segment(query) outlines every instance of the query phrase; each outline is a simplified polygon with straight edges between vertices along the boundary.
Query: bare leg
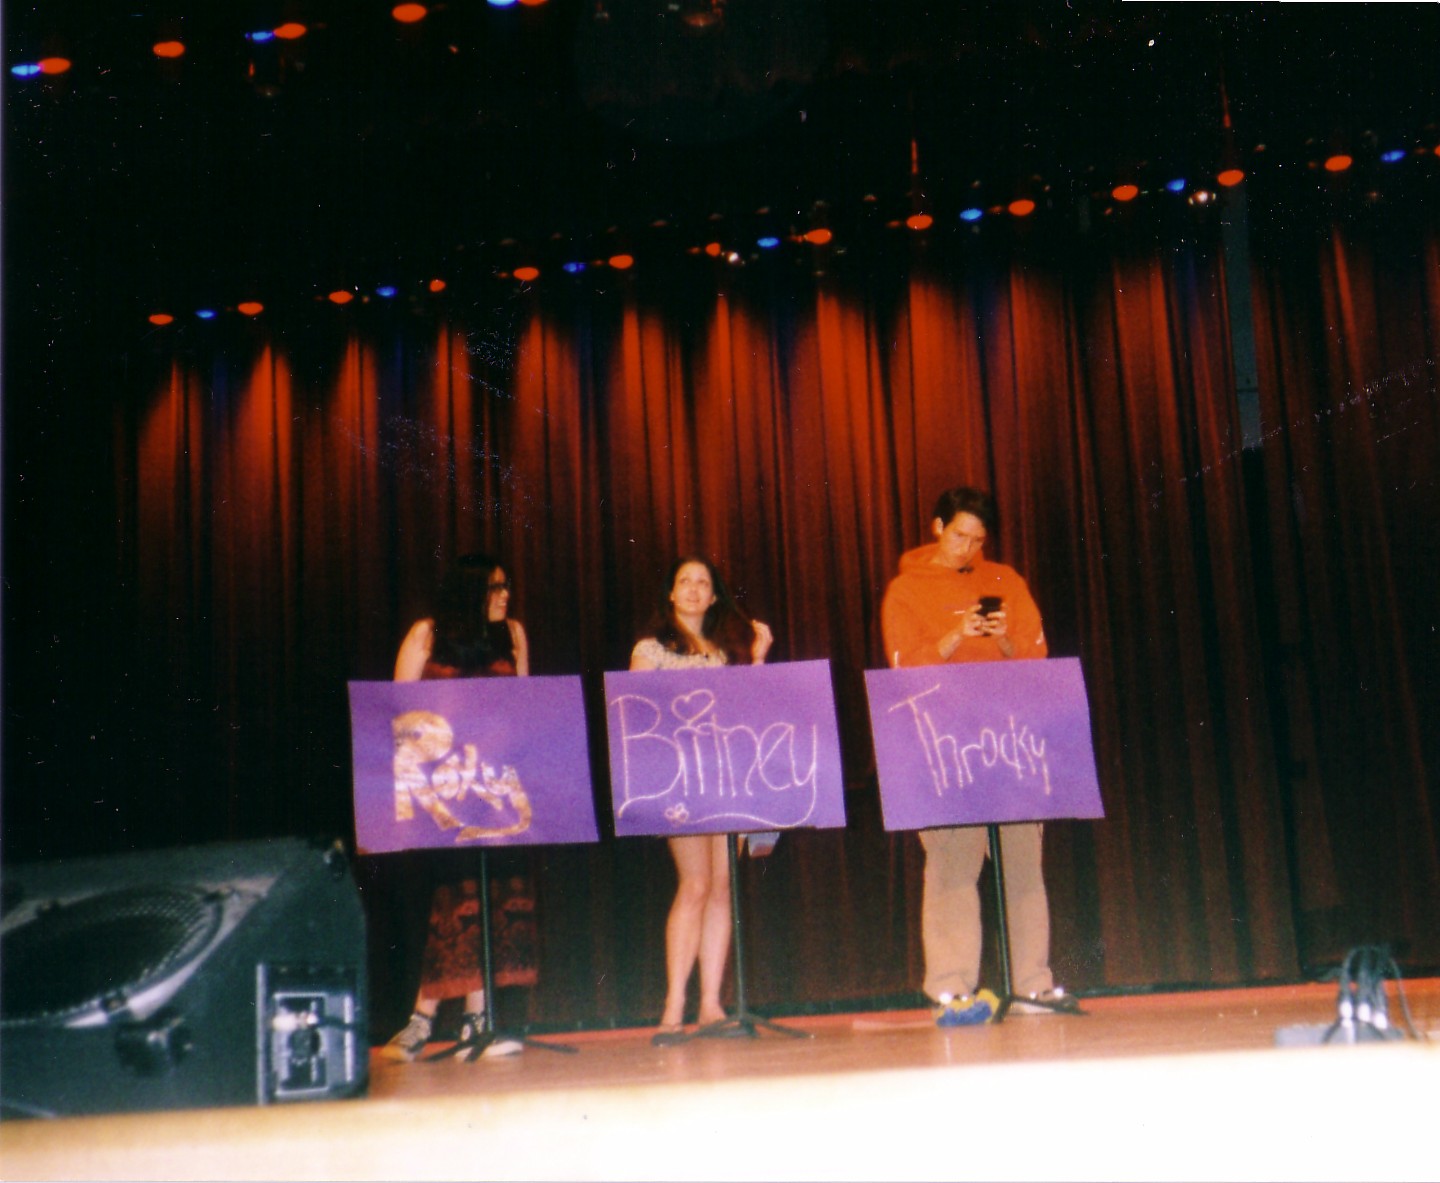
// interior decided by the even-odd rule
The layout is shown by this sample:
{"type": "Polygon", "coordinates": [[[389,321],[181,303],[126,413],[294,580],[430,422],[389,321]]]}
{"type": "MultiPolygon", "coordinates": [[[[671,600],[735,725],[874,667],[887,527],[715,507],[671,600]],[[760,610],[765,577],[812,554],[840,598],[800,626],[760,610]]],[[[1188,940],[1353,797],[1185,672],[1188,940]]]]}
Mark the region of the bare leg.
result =
{"type": "Polygon", "coordinates": [[[717,1022],[726,1017],[719,998],[732,937],[729,864],[725,835],[707,836],[711,868],[709,892],[704,907],[699,953],[700,995],[698,1018],[701,1025],[717,1022]]]}
{"type": "Polygon", "coordinates": [[[683,1023],[689,978],[700,954],[707,902],[711,889],[712,865],[711,836],[686,836],[669,839],[669,846],[676,865],[679,883],[666,924],[667,995],[661,1022],[662,1027],[677,1028],[683,1023]]]}

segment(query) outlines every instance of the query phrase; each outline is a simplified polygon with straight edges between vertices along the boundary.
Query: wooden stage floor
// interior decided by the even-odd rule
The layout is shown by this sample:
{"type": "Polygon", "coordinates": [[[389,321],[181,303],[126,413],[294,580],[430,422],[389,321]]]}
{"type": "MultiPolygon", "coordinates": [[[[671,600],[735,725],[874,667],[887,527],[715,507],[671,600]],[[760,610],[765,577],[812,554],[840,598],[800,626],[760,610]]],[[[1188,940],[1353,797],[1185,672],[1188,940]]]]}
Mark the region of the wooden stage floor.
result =
{"type": "MultiPolygon", "coordinates": [[[[999,1025],[941,1030],[921,1011],[780,1020],[812,1038],[706,1039],[667,1049],[652,1048],[647,1030],[566,1035],[574,1056],[532,1048],[512,1058],[395,1065],[373,1058],[369,1096],[351,1101],[11,1122],[0,1125],[0,1178],[13,1179],[498,1179],[502,1180],[1305,1179],[1440,1179],[1440,978],[1403,985],[1420,1042],[1276,1048],[1277,1028],[1334,1020],[1335,988],[1317,985],[1084,1000],[1084,1016],[1012,1016],[999,1025]]],[[[1391,983],[1391,1017],[1401,1018],[1391,983]]]]}

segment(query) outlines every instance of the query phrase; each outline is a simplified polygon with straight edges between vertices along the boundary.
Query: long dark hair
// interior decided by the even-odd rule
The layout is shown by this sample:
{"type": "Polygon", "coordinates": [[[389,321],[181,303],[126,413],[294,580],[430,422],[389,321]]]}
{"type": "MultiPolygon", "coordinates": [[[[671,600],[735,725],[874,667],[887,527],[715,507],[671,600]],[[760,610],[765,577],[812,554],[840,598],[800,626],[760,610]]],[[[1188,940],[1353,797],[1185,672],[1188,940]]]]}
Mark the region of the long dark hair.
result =
{"type": "Polygon", "coordinates": [[[732,596],[714,564],[708,558],[692,554],[679,556],[670,566],[649,631],[664,647],[676,653],[684,654],[696,651],[689,633],[679,622],[670,598],[679,572],[686,564],[695,563],[705,567],[711,579],[715,602],[707,609],[701,624],[701,636],[725,652],[729,664],[750,664],[755,634],[754,625],[732,596]]]}
{"type": "Polygon", "coordinates": [[[498,647],[488,614],[491,578],[502,566],[498,559],[488,554],[470,553],[455,558],[440,587],[434,614],[435,636],[431,659],[437,663],[465,670],[484,668],[499,656],[514,656],[507,626],[502,647],[498,647]]]}

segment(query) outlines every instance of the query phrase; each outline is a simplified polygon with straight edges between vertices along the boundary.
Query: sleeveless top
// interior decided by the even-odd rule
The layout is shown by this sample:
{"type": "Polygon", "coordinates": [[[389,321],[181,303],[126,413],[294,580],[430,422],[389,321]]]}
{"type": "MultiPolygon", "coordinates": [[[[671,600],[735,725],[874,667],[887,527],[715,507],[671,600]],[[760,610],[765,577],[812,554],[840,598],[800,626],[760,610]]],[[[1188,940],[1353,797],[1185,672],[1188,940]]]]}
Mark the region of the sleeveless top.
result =
{"type": "Polygon", "coordinates": [[[699,668],[728,665],[728,659],[723,651],[709,654],[689,653],[677,653],[667,648],[654,637],[647,637],[640,640],[632,651],[632,660],[637,655],[642,656],[656,668],[663,669],[680,669],[699,668]]]}
{"type": "Polygon", "coordinates": [[[490,645],[491,658],[487,665],[467,668],[427,660],[421,676],[424,680],[465,677],[517,676],[513,638],[508,618],[497,621],[487,621],[487,629],[490,645]]]}

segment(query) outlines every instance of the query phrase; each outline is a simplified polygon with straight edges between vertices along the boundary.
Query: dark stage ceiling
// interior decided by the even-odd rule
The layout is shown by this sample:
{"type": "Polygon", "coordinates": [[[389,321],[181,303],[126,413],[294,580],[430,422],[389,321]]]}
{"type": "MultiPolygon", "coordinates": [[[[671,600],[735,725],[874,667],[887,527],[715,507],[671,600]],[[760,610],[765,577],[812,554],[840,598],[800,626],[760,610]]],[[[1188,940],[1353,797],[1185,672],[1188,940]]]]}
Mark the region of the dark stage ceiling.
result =
{"type": "Polygon", "coordinates": [[[1437,5],[1007,3],[805,0],[569,0],[498,9],[478,0],[448,0],[412,26],[395,21],[388,0],[229,0],[162,7],[57,1],[6,5],[6,217],[9,289],[61,274],[155,299],[232,299],[282,284],[317,288],[468,265],[481,270],[514,261],[505,240],[591,249],[611,226],[623,233],[658,221],[697,229],[713,216],[744,217],[763,207],[801,227],[817,200],[841,210],[870,197],[900,212],[914,187],[941,212],[978,182],[987,198],[1004,199],[1028,177],[1078,191],[1165,169],[1214,175],[1225,151],[1221,125],[1226,99],[1241,153],[1260,145],[1299,164],[1331,142],[1359,154],[1378,145],[1433,146],[1437,113],[1437,5]],[[60,77],[17,80],[8,68],[56,52],[74,62],[60,77]],[[244,36],[288,19],[306,22],[301,39],[255,45],[244,36]],[[185,42],[183,59],[161,62],[150,47],[166,36],[185,42]]]}

